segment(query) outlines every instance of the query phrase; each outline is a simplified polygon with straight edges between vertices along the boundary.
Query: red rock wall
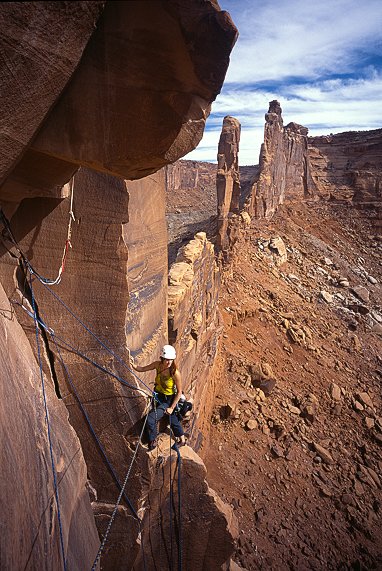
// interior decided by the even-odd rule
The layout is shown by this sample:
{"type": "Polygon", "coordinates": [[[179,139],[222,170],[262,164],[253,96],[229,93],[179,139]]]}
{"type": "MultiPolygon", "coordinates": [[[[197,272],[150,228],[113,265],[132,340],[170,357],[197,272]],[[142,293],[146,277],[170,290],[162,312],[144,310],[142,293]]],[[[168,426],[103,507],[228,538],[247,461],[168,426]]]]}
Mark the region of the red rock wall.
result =
{"type": "Polygon", "coordinates": [[[312,175],[318,191],[321,196],[339,200],[343,199],[352,200],[356,203],[380,203],[382,199],[382,128],[372,131],[350,132],[318,137],[309,137],[309,158],[312,168],[312,175]]]}
{"type": "Polygon", "coordinates": [[[0,13],[0,22],[4,31],[2,47],[4,75],[0,112],[4,120],[0,161],[0,184],[11,177],[13,184],[6,189],[14,201],[42,188],[53,193],[68,180],[75,169],[80,165],[128,179],[141,178],[191,151],[201,139],[211,103],[220,91],[228,65],[230,52],[236,40],[237,32],[227,12],[221,10],[216,2],[188,0],[131,0],[127,2],[84,2],[2,3],[0,13]]]}
{"type": "MultiPolygon", "coordinates": [[[[128,364],[130,347],[139,348],[141,359],[148,363],[158,356],[160,346],[167,340],[166,296],[167,268],[167,237],[164,212],[164,182],[163,173],[132,183],[81,168],[74,178],[74,210],[76,219],[72,234],[73,249],[69,253],[61,284],[53,290],[82,322],[128,364]],[[128,239],[132,239],[131,260],[128,268],[128,239]]],[[[61,344],[60,350],[79,397],[84,405],[95,432],[122,483],[131,459],[131,450],[126,436],[136,435],[146,404],[144,398],[66,349],[61,344]]],[[[49,340],[49,348],[52,352],[61,395],[69,411],[70,422],[80,438],[92,487],[96,490],[97,501],[93,500],[93,508],[100,531],[104,531],[120,489],[106,466],[102,453],[93,436],[59,359],[55,345],[49,340]]],[[[101,365],[137,387],[139,382],[80,325],[57,299],[36,282],[36,297],[41,315],[57,336],[101,365]]],[[[44,276],[53,276],[57,270],[66,236],[66,223],[68,219],[69,198],[58,204],[44,219],[37,230],[34,226],[19,242],[35,268],[44,276]]],[[[128,552],[134,553],[138,527],[131,524],[131,513],[124,503],[122,519],[110,537],[114,546],[104,563],[105,567],[122,569],[128,552]],[[123,533],[122,544],[117,538],[123,533]]],[[[17,237],[21,236],[19,229],[25,229],[28,218],[33,210],[40,212],[41,203],[49,199],[30,199],[28,205],[22,203],[10,222],[17,237]]],[[[17,267],[17,261],[9,257],[2,272],[9,296],[13,295],[14,282],[11,278],[17,267]]],[[[136,510],[141,492],[140,480],[136,469],[130,478],[129,498],[136,510]]],[[[24,316],[19,315],[28,329],[24,316]]],[[[47,362],[44,369],[50,374],[47,362]]]]}
{"type": "MultiPolygon", "coordinates": [[[[76,220],[73,226],[72,242],[61,284],[52,289],[75,314],[105,343],[128,363],[130,348],[139,364],[146,364],[157,358],[160,347],[167,339],[167,238],[165,222],[163,171],[142,180],[131,182],[81,169],[74,178],[74,212],[76,220]]],[[[121,483],[126,475],[132,456],[132,449],[141,428],[146,399],[75,355],[78,350],[135,386],[141,386],[135,378],[86,331],[46,288],[35,282],[34,289],[39,311],[46,324],[53,330],[68,370],[62,368],[57,349],[48,335],[44,347],[44,367],[56,407],[64,402],[69,412],[69,419],[81,442],[92,491],[92,506],[99,532],[104,533],[120,489],[109,471],[74,393],[72,382],[94,430],[121,483]],[[55,396],[52,376],[57,378],[62,402],[55,396]],[[74,349],[66,350],[62,340],[74,349]],[[50,362],[46,350],[51,352],[50,362]]],[[[202,430],[209,421],[215,390],[214,366],[221,329],[217,300],[220,281],[212,244],[202,234],[179,252],[178,263],[170,269],[169,301],[170,319],[169,339],[176,347],[187,396],[194,398],[195,421],[185,427],[196,450],[202,445],[202,430]]],[[[69,198],[62,200],[50,199],[51,204],[37,229],[34,222],[34,215],[38,217],[42,207],[49,199],[35,198],[22,202],[10,222],[21,248],[41,275],[52,277],[56,275],[65,241],[69,209],[69,198]]],[[[137,541],[139,530],[124,499],[102,560],[103,569],[125,569],[135,557],[141,558],[137,541]]],[[[1,258],[0,273],[9,297],[30,306],[15,288],[16,283],[29,296],[17,259],[6,253],[1,258]]],[[[136,511],[144,509],[145,487],[141,474],[148,470],[146,454],[142,450],[130,477],[127,495],[136,511]]],[[[16,305],[16,315],[34,344],[34,332],[30,318],[16,305]]],[[[194,524],[199,518],[221,518],[219,501],[213,509],[195,516],[194,524]]],[[[223,552],[232,552],[232,537],[227,530],[228,543],[221,546],[223,552]]],[[[151,387],[154,381],[152,372],[138,375],[151,387]]],[[[200,545],[197,551],[192,539],[184,539],[190,542],[190,553],[194,550],[202,557],[200,545]]],[[[189,570],[195,568],[190,554],[189,570]]],[[[155,479],[155,473],[146,476],[155,479]]]]}
{"type": "Polygon", "coordinates": [[[107,2],[101,18],[85,53],[78,71],[74,76],[63,98],[58,103],[34,143],[34,149],[60,159],[131,179],[141,178],[184,155],[195,147],[201,139],[211,103],[220,91],[227,67],[229,55],[236,38],[236,31],[227,13],[220,10],[215,3],[187,0],[145,0],[131,0],[127,2],[107,2]]]}
{"type": "MultiPolygon", "coordinates": [[[[167,312],[167,289],[168,273],[167,250],[167,231],[165,217],[165,182],[164,171],[162,170],[141,180],[126,182],[129,201],[129,217],[128,224],[123,224],[123,235],[124,241],[128,246],[128,271],[129,297],[126,316],[126,341],[131,353],[138,364],[144,365],[157,359],[160,347],[167,342],[168,335],[167,312]]],[[[153,385],[153,373],[140,373],[141,378],[153,385]]]]}
{"type": "Polygon", "coordinates": [[[31,141],[34,135],[71,78],[79,62],[105,3],[101,1],[83,2],[49,2],[5,2],[0,5],[0,27],[2,31],[0,42],[0,48],[2,56],[2,94],[0,104],[1,108],[2,126],[0,137],[0,185],[5,180],[31,141]]]}
{"type": "MultiPolygon", "coordinates": [[[[166,333],[164,284],[167,265],[160,260],[165,237],[163,210],[149,201],[162,195],[160,182],[146,193],[146,185],[126,188],[125,178],[141,178],[192,150],[200,140],[212,101],[220,91],[237,32],[229,17],[214,1],[157,0],[145,2],[60,2],[28,3],[25,10],[16,3],[3,3],[0,15],[4,39],[3,48],[6,89],[0,103],[5,120],[1,150],[0,201],[23,251],[42,275],[56,278],[66,237],[69,205],[64,186],[81,164],[107,174],[102,176],[84,169],[75,176],[75,221],[72,234],[73,250],[69,252],[63,281],[55,291],[90,329],[128,361],[127,338],[135,348],[143,343],[145,357],[156,353],[166,333]],[[134,279],[142,296],[138,316],[141,332],[137,335],[129,320],[128,278],[134,279]],[[129,193],[134,208],[131,232],[140,232],[138,240],[127,230],[129,193]],[[133,242],[131,267],[128,272],[128,248],[125,241],[133,242]],[[151,227],[141,231],[138,208],[143,221],[150,221],[151,227]],[[146,239],[152,253],[147,255],[146,239]]],[[[73,477],[70,498],[63,483],[66,532],[70,534],[70,568],[89,567],[98,541],[84,486],[86,473],[93,485],[92,505],[100,532],[105,531],[119,491],[114,479],[123,480],[132,459],[131,443],[138,435],[145,404],[143,397],[77,357],[77,349],[119,375],[129,376],[116,358],[106,352],[35,279],[34,285],[40,315],[54,329],[56,338],[63,337],[73,348],[62,351],[68,368],[60,366],[58,354],[48,336],[44,335],[43,367],[57,411],[64,401],[84,451],[85,467],[78,442],[65,436],[73,431],[62,413],[58,424],[69,450],[58,462],[60,472],[78,463],[78,483],[73,477]],[[115,469],[112,476],[73,393],[71,378],[101,443],[115,469]],[[87,547],[83,547],[83,529],[88,532],[87,547]]],[[[32,519],[48,505],[37,501],[36,491],[49,494],[49,478],[45,475],[46,440],[42,441],[38,456],[31,458],[25,449],[39,428],[31,423],[14,463],[7,463],[3,478],[12,480],[17,466],[22,474],[30,470],[19,489],[33,489],[27,511],[20,508],[4,541],[1,557],[14,558],[13,545],[28,535],[14,531],[15,522],[24,519],[27,527],[41,534],[36,540],[36,568],[58,569],[57,556],[46,559],[57,548],[56,519],[44,529],[32,519]]],[[[104,554],[103,569],[126,569],[137,555],[139,530],[124,500],[104,554]]],[[[31,296],[15,249],[7,242],[14,255],[1,248],[0,275],[8,297],[30,308],[31,296]]],[[[138,510],[142,494],[141,459],[129,481],[129,497],[138,510]]],[[[30,317],[17,306],[15,314],[33,344],[33,334],[30,317]]],[[[33,397],[19,409],[24,418],[34,418],[33,397]]],[[[0,487],[1,505],[8,501],[9,487],[0,487]]],[[[1,454],[9,454],[10,445],[2,443],[1,454]]]]}

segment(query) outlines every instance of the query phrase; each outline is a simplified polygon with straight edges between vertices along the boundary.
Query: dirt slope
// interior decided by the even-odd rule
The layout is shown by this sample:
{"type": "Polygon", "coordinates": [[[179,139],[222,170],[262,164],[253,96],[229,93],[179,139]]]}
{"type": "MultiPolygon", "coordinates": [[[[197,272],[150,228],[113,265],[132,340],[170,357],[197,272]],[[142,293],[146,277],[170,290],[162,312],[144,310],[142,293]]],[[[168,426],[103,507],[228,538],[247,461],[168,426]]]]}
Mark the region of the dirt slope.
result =
{"type": "Polygon", "coordinates": [[[382,255],[382,244],[374,237],[371,215],[348,207],[321,203],[282,208],[271,222],[259,222],[237,247],[233,265],[224,275],[220,306],[226,327],[220,356],[222,368],[221,390],[213,413],[209,441],[204,447],[209,483],[223,498],[234,506],[241,531],[234,560],[247,569],[297,570],[356,569],[382,569],[381,492],[382,466],[382,426],[381,397],[382,367],[382,255]],[[286,248],[287,261],[280,265],[281,257],[269,245],[269,239],[281,236],[286,248]]]}

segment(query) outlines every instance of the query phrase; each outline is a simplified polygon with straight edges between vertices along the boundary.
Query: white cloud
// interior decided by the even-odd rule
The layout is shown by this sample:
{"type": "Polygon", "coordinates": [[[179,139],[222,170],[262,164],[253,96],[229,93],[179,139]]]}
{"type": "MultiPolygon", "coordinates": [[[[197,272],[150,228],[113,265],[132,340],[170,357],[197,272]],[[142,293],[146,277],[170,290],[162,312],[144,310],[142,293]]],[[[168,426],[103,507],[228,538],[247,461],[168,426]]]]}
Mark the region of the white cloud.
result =
{"type": "Polygon", "coordinates": [[[347,73],[352,72],[356,57],[358,63],[359,53],[381,48],[382,28],[382,3],[378,0],[369,0],[365,3],[349,0],[322,0],[318,2],[310,0],[275,0],[271,2],[254,2],[250,0],[220,0],[221,7],[228,10],[239,30],[239,39],[233,51],[227,77],[228,82],[254,82],[276,80],[292,76],[317,78],[324,73],[347,73]]]}
{"type": "Polygon", "coordinates": [[[241,165],[257,163],[261,144],[263,142],[264,116],[268,109],[269,102],[274,99],[279,99],[283,112],[284,125],[293,121],[308,127],[310,135],[320,135],[345,131],[382,128],[382,75],[373,74],[371,78],[354,80],[328,80],[314,83],[281,87],[278,92],[270,91],[251,90],[246,87],[229,89],[229,85],[213,105],[212,114],[208,121],[208,128],[199,147],[187,156],[186,159],[216,161],[217,149],[224,115],[232,115],[240,121],[242,126],[239,159],[241,165]]]}
{"type": "Polygon", "coordinates": [[[382,124],[382,72],[379,65],[382,60],[382,1],[368,0],[361,5],[357,0],[272,0],[219,0],[221,8],[229,11],[241,34],[234,49],[224,88],[212,107],[212,113],[207,123],[207,131],[199,147],[185,158],[215,161],[223,117],[228,114],[238,118],[242,125],[242,132],[239,158],[241,165],[258,163],[259,148],[263,140],[264,118],[269,102],[274,99],[280,101],[283,111],[284,124],[294,121],[308,127],[311,135],[380,128],[382,124]]]}

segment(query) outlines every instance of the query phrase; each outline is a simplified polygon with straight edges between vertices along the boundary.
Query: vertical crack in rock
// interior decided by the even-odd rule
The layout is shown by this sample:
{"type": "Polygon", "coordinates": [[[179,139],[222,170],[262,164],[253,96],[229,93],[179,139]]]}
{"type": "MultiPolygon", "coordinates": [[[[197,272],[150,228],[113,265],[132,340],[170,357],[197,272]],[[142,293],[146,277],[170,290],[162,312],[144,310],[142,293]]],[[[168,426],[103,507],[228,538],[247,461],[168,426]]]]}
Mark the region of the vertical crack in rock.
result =
{"type": "MultiPolygon", "coordinates": [[[[41,321],[38,304],[34,297],[34,306],[39,333],[43,346],[47,360],[56,395],[60,399],[62,399],[57,373],[55,367],[55,359],[53,351],[50,348],[49,339],[46,330],[37,322],[41,321]]],[[[32,293],[27,277],[27,273],[22,261],[19,259],[19,265],[16,271],[16,277],[18,284],[18,286],[23,296],[29,303],[33,312],[32,293]]]]}

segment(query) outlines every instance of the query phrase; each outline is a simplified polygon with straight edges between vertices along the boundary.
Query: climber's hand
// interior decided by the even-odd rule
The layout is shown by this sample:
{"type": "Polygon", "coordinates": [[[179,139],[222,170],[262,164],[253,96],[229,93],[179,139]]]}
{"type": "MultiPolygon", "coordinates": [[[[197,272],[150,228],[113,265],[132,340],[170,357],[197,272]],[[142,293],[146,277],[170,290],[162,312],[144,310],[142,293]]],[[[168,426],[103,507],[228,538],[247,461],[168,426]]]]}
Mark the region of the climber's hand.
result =
{"type": "Polygon", "coordinates": [[[166,409],[166,414],[170,415],[174,412],[174,408],[172,407],[170,407],[166,409]]]}

